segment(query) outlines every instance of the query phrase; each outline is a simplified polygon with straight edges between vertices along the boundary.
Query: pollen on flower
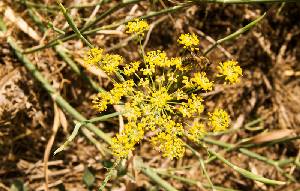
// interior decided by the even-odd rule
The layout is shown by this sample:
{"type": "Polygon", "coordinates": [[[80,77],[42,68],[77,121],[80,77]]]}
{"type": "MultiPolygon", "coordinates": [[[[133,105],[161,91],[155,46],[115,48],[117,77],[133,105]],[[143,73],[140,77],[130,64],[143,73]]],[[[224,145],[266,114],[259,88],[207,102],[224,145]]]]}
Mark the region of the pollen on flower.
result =
{"type": "Polygon", "coordinates": [[[126,33],[137,34],[143,36],[145,31],[149,30],[149,26],[147,22],[143,20],[137,19],[133,20],[135,21],[128,22],[127,26],[125,27],[129,30],[126,31],[126,33]]]}
{"type": "Polygon", "coordinates": [[[186,104],[184,101],[178,109],[179,111],[183,116],[183,117],[187,117],[198,116],[204,111],[204,107],[202,103],[203,101],[202,97],[192,94],[190,99],[189,97],[186,104]]]}
{"type": "Polygon", "coordinates": [[[225,130],[229,127],[230,119],[230,118],[227,112],[222,109],[215,109],[213,113],[209,113],[209,120],[210,124],[212,127],[214,132],[224,131],[225,130]]]}
{"type": "Polygon", "coordinates": [[[129,138],[125,135],[119,135],[117,134],[116,136],[112,138],[112,143],[111,148],[113,152],[113,155],[117,157],[118,158],[123,158],[128,156],[128,155],[134,148],[135,143],[134,142],[130,142],[129,138]]]}
{"type": "Polygon", "coordinates": [[[239,82],[239,77],[242,76],[242,71],[241,67],[236,64],[239,64],[235,61],[227,61],[223,63],[218,64],[220,65],[216,68],[218,68],[219,72],[218,76],[224,76],[225,78],[225,80],[229,81],[229,83],[233,84],[239,82]]]}
{"type": "Polygon", "coordinates": [[[147,52],[147,53],[144,59],[146,60],[144,61],[150,65],[150,67],[158,66],[162,66],[162,68],[166,64],[168,59],[166,53],[162,51],[158,50],[154,51],[147,52]]]}
{"type": "Polygon", "coordinates": [[[185,49],[188,49],[192,51],[197,50],[198,50],[200,49],[196,47],[199,45],[199,40],[197,36],[198,35],[192,34],[186,33],[188,34],[181,34],[181,35],[178,40],[177,40],[179,44],[183,45],[185,49]]]}

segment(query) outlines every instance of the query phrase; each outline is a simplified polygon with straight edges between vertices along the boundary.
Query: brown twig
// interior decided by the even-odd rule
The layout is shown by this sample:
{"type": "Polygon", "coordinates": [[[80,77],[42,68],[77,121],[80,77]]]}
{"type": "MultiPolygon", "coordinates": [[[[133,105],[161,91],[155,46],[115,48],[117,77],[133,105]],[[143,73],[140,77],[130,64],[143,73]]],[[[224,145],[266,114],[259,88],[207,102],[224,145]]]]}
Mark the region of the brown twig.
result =
{"type": "Polygon", "coordinates": [[[44,157],[43,162],[44,160],[44,166],[43,171],[44,169],[45,186],[45,190],[48,191],[49,180],[48,173],[48,162],[51,150],[52,147],[54,142],[55,138],[56,135],[60,125],[59,114],[59,109],[56,103],[54,101],[54,118],[53,122],[52,133],[47,143],[46,148],[44,153],[44,157]]]}

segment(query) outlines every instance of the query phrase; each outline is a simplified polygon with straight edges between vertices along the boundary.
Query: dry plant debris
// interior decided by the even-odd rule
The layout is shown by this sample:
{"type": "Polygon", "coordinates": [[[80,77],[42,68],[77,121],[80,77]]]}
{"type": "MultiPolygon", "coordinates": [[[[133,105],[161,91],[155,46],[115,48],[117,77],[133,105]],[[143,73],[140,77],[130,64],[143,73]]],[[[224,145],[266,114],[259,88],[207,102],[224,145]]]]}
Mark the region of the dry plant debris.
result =
{"type": "MultiPolygon", "coordinates": [[[[274,186],[250,180],[228,166],[218,158],[213,157],[200,147],[191,144],[196,152],[186,149],[185,157],[171,160],[163,157],[145,142],[137,146],[134,153],[130,153],[127,161],[123,161],[116,170],[112,170],[111,177],[104,188],[114,190],[159,190],[160,186],[151,175],[152,170],[166,181],[163,189],[192,190],[210,190],[212,181],[216,191],[226,188],[237,190],[283,190],[292,191],[300,189],[299,111],[299,75],[300,25],[298,21],[300,7],[298,3],[273,4],[234,4],[230,5],[197,3],[182,6],[183,1],[123,1],[104,1],[68,0],[63,3],[74,23],[91,44],[106,50],[103,54],[122,55],[125,60],[135,61],[140,57],[137,47],[139,43],[126,32],[124,19],[140,18],[149,23],[149,30],[145,31],[143,49],[147,52],[154,50],[168,50],[166,56],[175,58],[184,55],[186,59],[194,64],[203,63],[210,67],[217,68],[218,64],[227,60],[237,60],[243,70],[243,76],[238,84],[216,85],[212,91],[202,93],[206,108],[212,112],[214,108],[223,108],[227,111],[232,121],[229,129],[224,132],[209,133],[203,142],[233,164],[261,176],[286,182],[283,186],[274,186]],[[264,12],[268,13],[257,25],[233,40],[219,44],[206,56],[201,57],[201,51],[206,50],[221,39],[231,34],[261,16],[264,12]],[[192,57],[178,50],[178,37],[185,33],[199,35],[199,47],[191,47],[190,51],[200,51],[192,57]],[[140,155],[144,164],[152,168],[147,171],[140,166],[140,155]],[[206,173],[201,171],[201,163],[205,165],[206,173]],[[163,14],[158,13],[163,10],[169,10],[163,14]]],[[[0,158],[0,191],[25,187],[31,190],[45,190],[45,164],[42,158],[49,153],[47,187],[51,190],[63,189],[70,190],[96,190],[105,178],[105,174],[112,165],[112,158],[105,154],[108,147],[94,134],[85,132],[89,139],[79,134],[72,141],[67,149],[53,156],[53,152],[67,139],[74,129],[74,119],[62,108],[55,109],[53,99],[24,67],[7,42],[9,36],[14,37],[29,59],[62,97],[90,120],[100,114],[91,108],[92,97],[101,89],[109,90],[113,88],[110,77],[99,68],[85,69],[83,57],[88,48],[84,42],[76,37],[55,1],[9,1],[5,0],[0,2],[0,158]],[[45,153],[48,141],[55,136],[53,146],[45,153]],[[57,133],[53,132],[60,124],[57,133]],[[45,47],[48,43],[53,46],[45,47]]],[[[119,132],[119,128],[126,119],[113,118],[96,124],[98,128],[111,135],[119,132]]],[[[108,107],[104,114],[114,113],[114,107],[108,107]]],[[[180,42],[186,42],[186,38],[182,37],[180,42]]],[[[198,73],[196,69],[190,73],[198,73]]]]}

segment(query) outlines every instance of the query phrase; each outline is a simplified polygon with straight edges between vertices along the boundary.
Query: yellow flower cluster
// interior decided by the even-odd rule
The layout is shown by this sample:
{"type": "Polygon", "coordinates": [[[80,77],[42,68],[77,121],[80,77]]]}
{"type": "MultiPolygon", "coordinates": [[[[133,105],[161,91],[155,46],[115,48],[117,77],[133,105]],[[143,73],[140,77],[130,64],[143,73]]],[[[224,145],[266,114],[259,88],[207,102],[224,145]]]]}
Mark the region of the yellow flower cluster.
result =
{"type": "Polygon", "coordinates": [[[109,74],[113,74],[114,72],[118,71],[118,67],[123,64],[123,59],[120,55],[108,54],[104,54],[104,49],[92,48],[86,54],[84,58],[85,64],[86,66],[93,65],[101,69],[109,74]]]}
{"type": "Polygon", "coordinates": [[[129,80],[121,83],[116,83],[114,84],[114,88],[109,92],[100,92],[93,98],[93,102],[94,108],[101,112],[107,109],[107,105],[111,104],[109,105],[119,104],[122,97],[125,96],[126,96],[133,92],[133,88],[134,84],[133,80],[129,80]]]}
{"type": "Polygon", "coordinates": [[[214,132],[218,132],[221,131],[226,130],[226,129],[229,125],[230,119],[228,113],[222,109],[216,109],[213,113],[209,113],[209,120],[210,124],[212,127],[214,132]]]}
{"type": "Polygon", "coordinates": [[[189,34],[189,33],[187,34],[181,34],[181,35],[178,40],[178,43],[184,46],[185,49],[188,49],[192,51],[197,50],[198,50],[200,49],[196,47],[199,45],[199,40],[197,36],[198,35],[193,34],[189,34]]]}
{"type": "Polygon", "coordinates": [[[134,62],[132,62],[128,64],[125,65],[124,70],[124,74],[127,76],[129,76],[135,73],[138,69],[140,65],[140,62],[138,61],[134,62]]]}
{"type": "MultiPolygon", "coordinates": [[[[146,52],[141,61],[135,61],[124,65],[122,56],[116,55],[104,54],[102,49],[91,49],[87,54],[86,59],[86,63],[98,66],[105,71],[112,77],[118,81],[113,80],[113,87],[110,91],[98,93],[93,99],[93,104],[96,109],[101,112],[107,109],[109,105],[121,105],[123,109],[126,122],[125,128],[112,139],[112,148],[114,156],[121,158],[126,158],[127,156],[142,139],[148,140],[153,146],[157,150],[163,153],[163,156],[171,158],[179,158],[183,156],[185,151],[185,137],[194,142],[199,143],[208,131],[222,131],[229,127],[229,116],[223,109],[217,109],[212,113],[208,113],[209,119],[206,121],[198,121],[205,112],[204,101],[200,94],[212,90],[214,82],[209,80],[205,71],[198,72],[193,70],[189,63],[185,63],[183,59],[179,57],[175,57],[171,58],[167,56],[166,52],[158,50],[146,52]]],[[[236,68],[239,67],[230,60],[231,64],[225,63],[220,66],[219,70],[220,74],[225,76],[225,80],[236,80],[238,76],[233,78],[233,73],[241,74],[236,68]],[[230,66],[233,72],[229,73],[230,66]]],[[[185,45],[186,48],[193,51],[200,42],[195,35],[186,34],[180,36],[178,42],[185,45]]],[[[128,24],[129,33],[136,33],[141,34],[147,27],[143,21],[137,20],[128,24]]]]}
{"type": "Polygon", "coordinates": [[[140,70],[143,71],[144,76],[145,75],[152,75],[155,71],[155,69],[157,66],[162,67],[169,67],[174,66],[179,70],[184,70],[184,68],[182,66],[182,62],[181,58],[177,57],[173,58],[168,58],[165,52],[158,50],[154,51],[147,52],[146,56],[144,57],[145,65],[146,63],[146,68],[140,70]]]}
{"type": "Polygon", "coordinates": [[[227,61],[223,63],[220,63],[218,67],[219,72],[219,76],[224,76],[225,78],[225,80],[227,80],[232,84],[239,82],[239,77],[242,76],[242,70],[236,61],[227,61]]]}
{"type": "Polygon", "coordinates": [[[124,128],[124,130],[121,134],[117,134],[116,137],[112,138],[112,150],[114,155],[120,158],[124,158],[128,156],[129,152],[133,150],[136,143],[137,143],[142,139],[144,135],[144,131],[142,126],[140,124],[136,124],[136,123],[131,122],[127,124],[126,124],[124,128]]]}
{"type": "Polygon", "coordinates": [[[188,138],[194,142],[199,143],[202,138],[207,134],[207,131],[204,124],[203,123],[195,122],[194,122],[192,126],[189,128],[187,136],[188,136],[188,138]]]}
{"type": "Polygon", "coordinates": [[[176,136],[162,132],[163,133],[159,133],[156,137],[152,137],[151,140],[151,142],[156,149],[163,152],[163,156],[166,157],[171,158],[175,157],[179,158],[183,157],[185,151],[184,147],[184,143],[181,139],[176,136]]]}
{"type": "Polygon", "coordinates": [[[190,79],[186,76],[183,77],[184,81],[182,82],[185,83],[186,87],[191,88],[193,88],[202,89],[206,91],[208,90],[212,90],[213,86],[213,82],[210,81],[207,77],[205,72],[198,72],[194,74],[194,77],[190,78],[190,79]]]}
{"type": "Polygon", "coordinates": [[[135,34],[143,36],[145,31],[149,30],[149,26],[147,22],[139,19],[135,19],[134,21],[128,22],[127,26],[126,26],[128,30],[125,32],[128,33],[135,34]]]}
{"type": "Polygon", "coordinates": [[[88,65],[95,65],[99,63],[101,61],[103,53],[103,49],[93,48],[89,50],[86,54],[84,58],[85,64],[88,65]]]}

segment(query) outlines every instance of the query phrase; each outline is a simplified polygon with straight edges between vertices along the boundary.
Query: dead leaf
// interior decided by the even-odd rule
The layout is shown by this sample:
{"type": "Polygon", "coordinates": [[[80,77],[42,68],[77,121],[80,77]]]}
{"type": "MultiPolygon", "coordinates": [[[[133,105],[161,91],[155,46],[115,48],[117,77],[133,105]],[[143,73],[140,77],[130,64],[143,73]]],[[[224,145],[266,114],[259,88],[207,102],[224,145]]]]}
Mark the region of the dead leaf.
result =
{"type": "Polygon", "coordinates": [[[14,11],[9,7],[7,7],[4,14],[6,18],[18,26],[23,32],[27,34],[32,38],[37,41],[38,41],[42,38],[27,24],[28,23],[21,18],[16,16],[15,17],[14,11]]]}
{"type": "Polygon", "coordinates": [[[64,113],[60,108],[58,108],[59,114],[59,118],[62,128],[63,126],[63,130],[66,134],[68,131],[67,130],[68,126],[68,122],[64,113]]]}
{"type": "Polygon", "coordinates": [[[284,138],[289,136],[293,134],[294,134],[294,130],[286,129],[282,129],[284,130],[278,130],[270,132],[260,134],[253,137],[248,141],[251,143],[261,143],[268,142],[284,138]]]}

